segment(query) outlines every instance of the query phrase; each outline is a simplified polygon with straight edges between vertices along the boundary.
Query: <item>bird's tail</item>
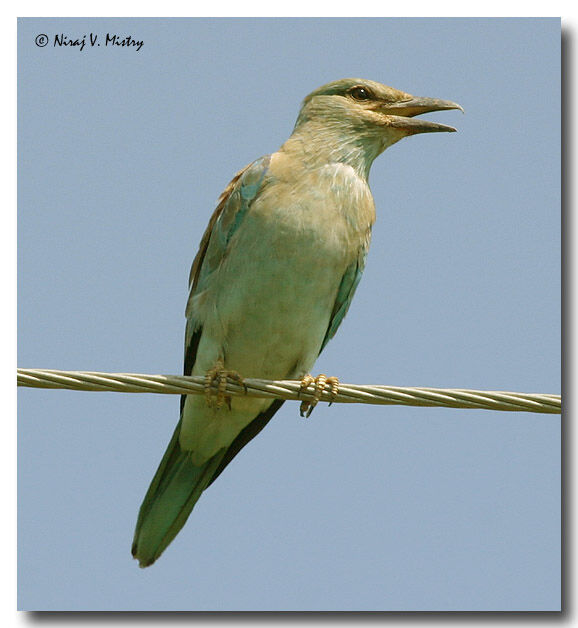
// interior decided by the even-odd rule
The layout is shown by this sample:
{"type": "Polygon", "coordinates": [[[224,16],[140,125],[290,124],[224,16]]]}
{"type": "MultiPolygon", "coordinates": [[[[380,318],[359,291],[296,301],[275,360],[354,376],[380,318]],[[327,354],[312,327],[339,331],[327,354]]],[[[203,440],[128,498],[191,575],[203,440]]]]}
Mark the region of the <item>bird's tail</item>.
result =
{"type": "Polygon", "coordinates": [[[179,442],[180,421],[147,492],[140,509],[135,531],[132,548],[132,556],[139,560],[140,568],[152,565],[171,542],[183,526],[200,496],[210,482],[226,451],[222,449],[201,466],[195,466],[192,462],[190,453],[181,449],[179,442]]]}

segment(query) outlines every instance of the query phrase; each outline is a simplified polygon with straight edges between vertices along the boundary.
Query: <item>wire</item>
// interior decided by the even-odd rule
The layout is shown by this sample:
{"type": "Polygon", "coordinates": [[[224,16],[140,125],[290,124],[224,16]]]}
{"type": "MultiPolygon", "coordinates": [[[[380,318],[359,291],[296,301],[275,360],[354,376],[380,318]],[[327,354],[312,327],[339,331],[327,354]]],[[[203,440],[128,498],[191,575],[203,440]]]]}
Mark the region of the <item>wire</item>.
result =
{"type": "MultiPolygon", "coordinates": [[[[321,393],[320,400],[332,403],[358,403],[431,407],[443,407],[561,414],[561,395],[550,394],[413,387],[340,384],[335,395],[328,389],[321,393]]],[[[18,368],[18,386],[86,391],[103,391],[133,393],[186,394],[206,394],[206,377],[190,376],[131,374],[18,368]]],[[[224,392],[229,396],[244,396],[274,398],[289,400],[313,400],[314,386],[303,389],[299,380],[273,381],[247,378],[241,383],[228,378],[224,392]]],[[[217,384],[212,384],[213,391],[217,393],[217,384]]]]}

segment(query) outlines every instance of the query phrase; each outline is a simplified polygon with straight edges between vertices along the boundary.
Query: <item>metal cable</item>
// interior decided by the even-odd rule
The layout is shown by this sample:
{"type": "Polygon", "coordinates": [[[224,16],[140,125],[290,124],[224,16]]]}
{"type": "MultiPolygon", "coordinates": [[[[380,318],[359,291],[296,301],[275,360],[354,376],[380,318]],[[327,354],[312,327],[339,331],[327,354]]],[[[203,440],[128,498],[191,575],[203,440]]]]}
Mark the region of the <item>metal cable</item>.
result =
{"type": "MultiPolygon", "coordinates": [[[[561,396],[555,394],[432,388],[344,384],[340,383],[337,395],[333,396],[328,389],[322,392],[321,401],[340,403],[365,403],[370,404],[462,408],[561,414],[561,396]]],[[[18,386],[87,391],[102,391],[134,393],[185,394],[205,394],[205,378],[196,376],[158,375],[29,369],[18,368],[18,386]]],[[[314,385],[302,390],[300,381],[292,380],[275,381],[246,378],[242,384],[228,379],[225,393],[230,396],[244,396],[274,398],[289,400],[309,400],[313,398],[314,385]]]]}

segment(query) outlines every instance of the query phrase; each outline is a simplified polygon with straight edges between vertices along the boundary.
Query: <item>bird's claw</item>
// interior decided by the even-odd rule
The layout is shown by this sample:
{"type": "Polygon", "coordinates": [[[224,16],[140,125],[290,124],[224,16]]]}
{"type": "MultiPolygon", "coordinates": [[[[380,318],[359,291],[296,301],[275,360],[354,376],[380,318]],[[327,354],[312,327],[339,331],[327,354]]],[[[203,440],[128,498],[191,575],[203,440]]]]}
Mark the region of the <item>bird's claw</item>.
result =
{"type": "Polygon", "coordinates": [[[226,394],[227,379],[232,380],[244,386],[246,393],[246,387],[240,374],[235,371],[225,369],[222,360],[218,360],[213,368],[208,371],[205,376],[204,390],[207,406],[220,409],[225,403],[230,411],[231,409],[231,396],[226,394]],[[216,392],[213,390],[216,383],[216,392]]]}
{"type": "Polygon", "coordinates": [[[339,379],[336,377],[328,377],[324,374],[320,374],[316,378],[309,374],[302,377],[300,388],[300,393],[304,391],[312,384],[314,385],[313,399],[302,401],[300,405],[300,416],[308,418],[319,401],[326,387],[329,386],[331,397],[330,406],[337,396],[339,389],[339,379]]]}

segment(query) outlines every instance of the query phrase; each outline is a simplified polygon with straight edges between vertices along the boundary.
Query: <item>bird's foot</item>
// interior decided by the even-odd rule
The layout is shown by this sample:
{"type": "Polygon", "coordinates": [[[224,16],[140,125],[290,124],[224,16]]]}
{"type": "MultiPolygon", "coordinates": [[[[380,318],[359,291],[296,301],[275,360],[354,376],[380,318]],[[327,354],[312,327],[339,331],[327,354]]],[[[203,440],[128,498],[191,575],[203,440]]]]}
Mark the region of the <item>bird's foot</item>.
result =
{"type": "Polygon", "coordinates": [[[208,407],[221,408],[225,403],[230,411],[231,408],[231,396],[226,394],[227,380],[232,380],[244,386],[244,381],[240,374],[235,371],[225,369],[222,360],[218,360],[213,368],[208,371],[205,376],[204,391],[208,407]],[[213,389],[216,383],[216,391],[213,389]]]}
{"type": "Polygon", "coordinates": [[[300,393],[306,390],[313,383],[314,387],[313,399],[302,401],[300,407],[300,416],[308,418],[319,401],[324,390],[329,387],[332,399],[329,403],[330,406],[337,396],[339,389],[339,379],[336,377],[328,377],[324,374],[320,374],[316,378],[309,374],[302,377],[300,388],[300,393]]]}

